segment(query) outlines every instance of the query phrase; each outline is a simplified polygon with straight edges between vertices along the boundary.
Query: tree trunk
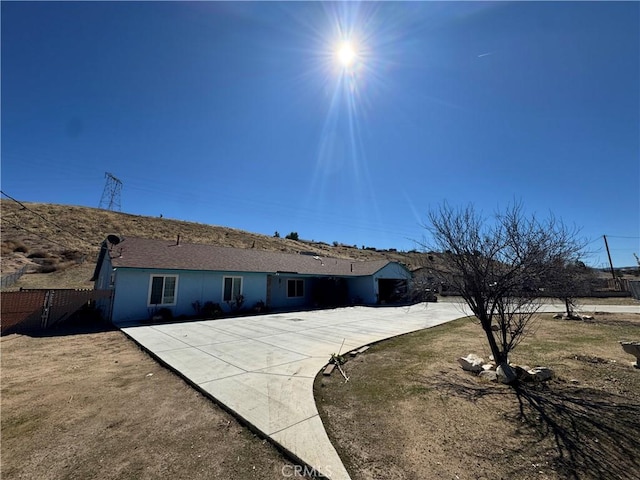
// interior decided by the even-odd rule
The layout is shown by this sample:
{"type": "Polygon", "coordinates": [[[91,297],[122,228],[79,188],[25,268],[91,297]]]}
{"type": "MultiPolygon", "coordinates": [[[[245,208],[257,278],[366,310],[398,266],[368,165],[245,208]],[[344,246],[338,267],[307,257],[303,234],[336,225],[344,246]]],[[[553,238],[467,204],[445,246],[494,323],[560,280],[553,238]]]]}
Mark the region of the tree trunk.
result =
{"type": "Polygon", "coordinates": [[[497,365],[502,363],[506,363],[508,359],[508,352],[504,352],[500,351],[499,347],[495,339],[493,332],[491,328],[491,324],[490,319],[484,318],[480,319],[482,327],[486,335],[492,354],[497,365]]]}
{"type": "Polygon", "coordinates": [[[570,318],[574,317],[573,316],[573,312],[571,306],[571,302],[569,298],[565,298],[565,303],[567,316],[570,318]]]}

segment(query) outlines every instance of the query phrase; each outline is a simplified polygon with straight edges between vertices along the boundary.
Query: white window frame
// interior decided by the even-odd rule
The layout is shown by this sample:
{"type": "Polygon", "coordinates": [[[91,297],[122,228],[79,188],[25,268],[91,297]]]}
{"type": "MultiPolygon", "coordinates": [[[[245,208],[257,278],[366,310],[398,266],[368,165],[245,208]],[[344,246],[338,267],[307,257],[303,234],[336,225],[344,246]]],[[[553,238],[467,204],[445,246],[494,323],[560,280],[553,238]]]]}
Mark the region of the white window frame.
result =
{"type": "Polygon", "coordinates": [[[304,279],[287,279],[287,298],[291,299],[304,298],[305,290],[305,283],[304,279]],[[296,287],[294,287],[295,293],[293,296],[289,295],[289,282],[295,282],[296,287]],[[302,289],[301,295],[297,287],[297,282],[300,282],[302,286],[301,291],[302,289]]]}
{"type": "Polygon", "coordinates": [[[240,284],[239,295],[243,295],[244,281],[242,276],[224,276],[222,282],[222,287],[221,298],[223,302],[235,302],[236,298],[233,297],[234,285],[235,281],[239,280],[240,284]],[[225,285],[227,279],[231,279],[232,283],[231,292],[232,298],[228,299],[225,299],[225,285]]]}
{"type": "Polygon", "coordinates": [[[148,307],[157,306],[174,306],[177,304],[178,290],[179,276],[174,274],[150,274],[149,280],[148,297],[147,296],[148,302],[148,307]],[[163,278],[162,296],[162,300],[164,300],[165,294],[165,286],[166,278],[175,278],[174,294],[172,303],[160,303],[156,304],[151,302],[152,291],[153,283],[153,279],[157,277],[163,278]]]}

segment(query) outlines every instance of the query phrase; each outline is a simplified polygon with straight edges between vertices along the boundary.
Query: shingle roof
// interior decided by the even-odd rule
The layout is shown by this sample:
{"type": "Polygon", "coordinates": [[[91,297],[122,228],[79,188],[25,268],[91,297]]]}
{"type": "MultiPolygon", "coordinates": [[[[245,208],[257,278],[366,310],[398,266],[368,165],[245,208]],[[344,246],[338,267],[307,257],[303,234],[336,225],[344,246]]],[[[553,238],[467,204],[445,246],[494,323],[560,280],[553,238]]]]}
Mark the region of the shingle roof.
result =
{"type": "Polygon", "coordinates": [[[396,263],[386,260],[362,261],[249,249],[242,249],[209,245],[181,243],[177,246],[176,241],[129,237],[111,248],[112,267],[136,268],[239,272],[290,273],[313,275],[348,276],[365,276],[372,275],[390,263],[396,263]]]}

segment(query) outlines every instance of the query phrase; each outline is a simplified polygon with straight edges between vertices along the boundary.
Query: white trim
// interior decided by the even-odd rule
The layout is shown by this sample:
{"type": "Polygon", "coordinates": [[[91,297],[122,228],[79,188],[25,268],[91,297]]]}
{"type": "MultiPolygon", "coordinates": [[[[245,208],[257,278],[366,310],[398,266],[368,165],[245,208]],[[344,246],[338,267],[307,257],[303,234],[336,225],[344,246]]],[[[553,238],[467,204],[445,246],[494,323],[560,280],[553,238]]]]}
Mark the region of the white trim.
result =
{"type": "Polygon", "coordinates": [[[175,306],[177,303],[178,291],[179,275],[175,274],[161,274],[153,273],[149,275],[149,283],[147,301],[147,307],[164,306],[175,306]],[[154,304],[150,303],[153,283],[153,277],[163,277],[163,283],[162,298],[164,298],[164,279],[169,278],[175,278],[174,297],[174,301],[171,303],[166,303],[154,304]]]}
{"type": "Polygon", "coordinates": [[[242,276],[223,276],[222,283],[222,287],[221,298],[222,302],[231,302],[235,301],[235,297],[228,300],[225,300],[224,296],[226,279],[232,279],[232,296],[233,294],[233,280],[238,279],[240,279],[240,291],[239,295],[243,295],[244,284],[244,280],[242,276]]]}

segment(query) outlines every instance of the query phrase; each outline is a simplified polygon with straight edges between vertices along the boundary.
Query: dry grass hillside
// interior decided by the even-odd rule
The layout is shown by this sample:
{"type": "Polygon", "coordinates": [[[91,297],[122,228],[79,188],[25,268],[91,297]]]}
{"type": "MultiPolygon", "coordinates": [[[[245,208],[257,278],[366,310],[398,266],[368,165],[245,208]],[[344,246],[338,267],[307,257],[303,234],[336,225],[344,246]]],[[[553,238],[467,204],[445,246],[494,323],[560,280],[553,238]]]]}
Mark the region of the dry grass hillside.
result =
{"type": "Polygon", "coordinates": [[[0,204],[2,216],[1,232],[2,244],[2,275],[8,274],[25,267],[30,274],[23,277],[17,285],[34,288],[61,287],[89,287],[88,280],[102,240],[109,234],[165,239],[176,239],[179,234],[182,242],[299,253],[313,253],[321,256],[365,260],[386,258],[404,263],[410,268],[418,267],[424,258],[423,254],[357,248],[343,245],[336,246],[321,242],[301,241],[273,237],[230,228],[163,218],[134,215],[94,208],[77,206],[21,202],[24,207],[14,201],[3,199],[0,204]]]}

